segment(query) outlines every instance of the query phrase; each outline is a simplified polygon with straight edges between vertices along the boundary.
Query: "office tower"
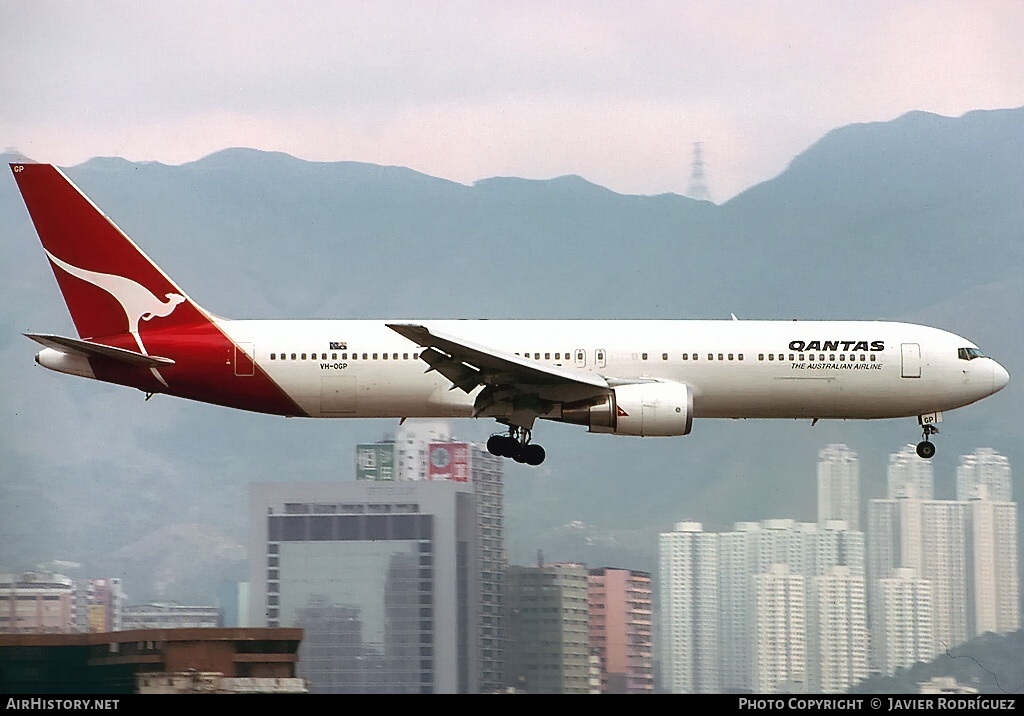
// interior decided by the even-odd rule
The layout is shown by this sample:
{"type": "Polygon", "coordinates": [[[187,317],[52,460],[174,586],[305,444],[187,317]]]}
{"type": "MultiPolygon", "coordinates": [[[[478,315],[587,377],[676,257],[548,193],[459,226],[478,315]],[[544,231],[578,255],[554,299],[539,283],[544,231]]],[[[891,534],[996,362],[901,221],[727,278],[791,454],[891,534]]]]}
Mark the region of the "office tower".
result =
{"type": "MultiPolygon", "coordinates": [[[[753,523],[737,523],[734,532],[718,534],[720,611],[719,624],[719,656],[721,660],[721,687],[723,691],[756,690],[759,649],[752,617],[756,596],[752,588],[755,577],[772,571],[772,565],[783,564],[787,566],[789,576],[801,579],[806,592],[811,578],[827,575],[834,566],[848,567],[852,578],[864,580],[864,533],[848,530],[845,521],[829,520],[823,524],[798,522],[790,519],[776,519],[753,523]]],[[[805,670],[803,689],[812,672],[805,670]]]]}
{"type": "Polygon", "coordinates": [[[755,522],[736,523],[734,531],[718,534],[719,562],[719,594],[720,612],[719,621],[721,673],[721,690],[728,693],[740,691],[753,691],[753,630],[751,618],[752,590],[752,578],[758,571],[758,533],[761,527],[755,522]]]}
{"type": "Polygon", "coordinates": [[[313,693],[472,693],[478,691],[479,571],[477,561],[477,505],[471,484],[448,481],[358,482],[253,484],[250,488],[250,624],[270,626],[302,626],[305,630],[298,675],[310,679],[313,693]]]}
{"type": "Polygon", "coordinates": [[[591,691],[590,674],[588,600],[588,570],[584,564],[550,564],[534,566],[509,565],[506,577],[507,619],[506,677],[511,687],[529,693],[587,693],[591,691]]]}
{"type": "Polygon", "coordinates": [[[430,463],[429,459],[430,444],[453,442],[450,422],[442,420],[414,420],[403,421],[398,427],[393,439],[386,439],[379,442],[358,445],[356,451],[356,479],[375,481],[412,481],[429,479],[430,463]]]}
{"type": "Polygon", "coordinates": [[[878,580],[878,592],[881,603],[878,616],[879,626],[873,636],[872,647],[875,652],[876,668],[885,675],[892,675],[897,669],[911,667],[916,663],[929,661],[939,652],[933,630],[932,593],[933,581],[919,578],[913,570],[908,568],[898,568],[891,571],[891,576],[878,580]]]}
{"type": "Polygon", "coordinates": [[[671,693],[715,693],[721,690],[721,647],[719,637],[719,534],[704,532],[699,522],[679,522],[673,531],[659,534],[659,624],[662,682],[671,693]]]}
{"type": "Polygon", "coordinates": [[[432,443],[444,443],[453,441],[450,423],[444,420],[409,420],[401,423],[395,434],[395,466],[396,480],[420,480],[431,479],[428,474],[431,464],[429,457],[429,448],[432,443]]]}
{"type": "Polygon", "coordinates": [[[506,614],[504,587],[507,558],[504,539],[503,459],[491,454],[480,445],[468,444],[470,463],[470,478],[476,499],[477,513],[477,564],[479,591],[478,630],[478,652],[479,684],[481,692],[493,692],[501,689],[505,683],[504,675],[506,628],[506,614]]]}
{"type": "Polygon", "coordinates": [[[968,635],[974,637],[988,632],[1006,633],[1018,630],[1020,626],[1019,589],[1017,551],[1017,503],[996,501],[985,499],[988,485],[980,484],[971,489],[975,497],[966,501],[967,527],[967,570],[969,578],[968,607],[968,635]]]}
{"type": "Polygon", "coordinates": [[[477,658],[480,691],[487,692],[499,690],[504,684],[503,667],[504,663],[505,611],[503,600],[503,580],[507,561],[504,540],[503,499],[503,461],[479,445],[454,441],[447,421],[410,420],[400,426],[393,441],[358,445],[356,453],[356,480],[381,481],[452,481],[471,484],[477,500],[478,516],[477,547],[478,582],[480,586],[478,623],[479,645],[477,658]]]}
{"type": "Polygon", "coordinates": [[[865,583],[863,572],[850,567],[837,565],[830,568],[827,573],[808,579],[808,670],[810,691],[817,693],[843,693],[869,675],[869,667],[865,583]]]}
{"type": "Polygon", "coordinates": [[[996,502],[1012,502],[1012,473],[1008,459],[991,448],[981,448],[969,455],[961,456],[957,474],[956,500],[965,501],[980,497],[979,488],[983,486],[985,490],[985,496],[980,498],[996,502]]]}
{"type": "Polygon", "coordinates": [[[64,575],[38,572],[26,572],[21,574],[0,574],[0,633],[67,633],[75,630],[75,594],[74,581],[64,575]]]}
{"type": "Polygon", "coordinates": [[[651,577],[649,573],[633,570],[610,568],[598,568],[589,570],[588,606],[590,654],[599,657],[600,689],[602,693],[653,693],[651,577]]]}
{"type": "Polygon", "coordinates": [[[226,581],[221,583],[217,593],[217,606],[221,616],[221,626],[227,628],[247,628],[249,624],[250,613],[249,600],[249,582],[234,582],[226,581]]]}
{"type": "Polygon", "coordinates": [[[889,577],[896,568],[912,569],[917,578],[931,581],[930,598],[933,635],[939,648],[952,648],[967,640],[967,541],[966,503],[957,501],[925,500],[904,497],[893,500],[873,500],[869,502],[870,588],[872,596],[871,617],[873,638],[877,641],[882,615],[876,610],[885,608],[885,604],[877,590],[879,580],[889,577]]]}
{"type": "Polygon", "coordinates": [[[360,444],[356,446],[356,481],[394,481],[396,477],[395,467],[396,459],[396,442],[389,440],[374,443],[360,444]]]}
{"type": "MultiPolygon", "coordinates": [[[[963,456],[957,472],[957,501],[906,498],[870,501],[869,512],[871,553],[869,571],[873,585],[897,567],[913,569],[918,577],[930,581],[934,638],[938,649],[954,647],[972,637],[989,631],[1005,633],[1019,628],[1019,587],[1017,565],[1016,505],[1010,501],[1010,465],[1004,457],[989,449],[980,449],[971,455],[963,456]],[[993,492],[1002,499],[992,499],[993,492]]],[[[873,632],[882,627],[872,605],[873,632]]],[[[882,604],[872,585],[873,601],[882,604]]],[[[902,458],[906,466],[914,461],[909,458],[902,458]]],[[[917,494],[913,489],[903,494],[917,494]]],[[[930,494],[930,488],[919,492],[930,494]]]]}
{"type": "Polygon", "coordinates": [[[818,522],[822,524],[833,519],[845,521],[849,530],[856,532],[859,528],[860,505],[859,500],[859,464],[856,454],[843,444],[833,444],[819,451],[819,460],[817,468],[818,492],[818,522]]]}
{"type": "Polygon", "coordinates": [[[805,580],[802,575],[791,573],[787,564],[771,564],[766,571],[753,577],[753,629],[754,663],[753,686],[756,693],[802,693],[807,691],[807,664],[805,580]]]}
{"type": "Polygon", "coordinates": [[[119,578],[88,578],[74,580],[75,596],[75,630],[81,632],[104,632],[123,630],[123,616],[126,598],[119,578]]]}

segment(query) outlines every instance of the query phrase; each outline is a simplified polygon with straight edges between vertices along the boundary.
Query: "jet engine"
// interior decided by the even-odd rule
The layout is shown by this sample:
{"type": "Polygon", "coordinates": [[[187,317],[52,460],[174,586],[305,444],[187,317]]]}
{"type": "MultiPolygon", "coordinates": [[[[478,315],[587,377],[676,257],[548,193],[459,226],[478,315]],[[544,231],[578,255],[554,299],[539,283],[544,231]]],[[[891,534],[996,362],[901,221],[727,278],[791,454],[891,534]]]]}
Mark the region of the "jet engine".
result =
{"type": "Polygon", "coordinates": [[[692,428],[693,406],[693,394],[690,386],[670,381],[658,381],[615,386],[605,396],[591,400],[562,404],[561,418],[563,422],[585,425],[593,432],[640,436],[679,436],[688,434],[692,428]]]}

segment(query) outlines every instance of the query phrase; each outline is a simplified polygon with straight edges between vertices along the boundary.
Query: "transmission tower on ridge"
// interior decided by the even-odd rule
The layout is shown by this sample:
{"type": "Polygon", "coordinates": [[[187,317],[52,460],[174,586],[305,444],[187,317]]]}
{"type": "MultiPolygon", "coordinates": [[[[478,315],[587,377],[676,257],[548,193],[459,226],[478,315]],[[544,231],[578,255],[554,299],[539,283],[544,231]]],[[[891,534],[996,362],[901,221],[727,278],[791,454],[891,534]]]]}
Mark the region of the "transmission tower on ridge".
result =
{"type": "Polygon", "coordinates": [[[702,142],[693,142],[693,155],[691,171],[690,184],[687,190],[687,196],[692,199],[710,201],[711,199],[707,183],[705,172],[705,165],[703,157],[702,142]]]}

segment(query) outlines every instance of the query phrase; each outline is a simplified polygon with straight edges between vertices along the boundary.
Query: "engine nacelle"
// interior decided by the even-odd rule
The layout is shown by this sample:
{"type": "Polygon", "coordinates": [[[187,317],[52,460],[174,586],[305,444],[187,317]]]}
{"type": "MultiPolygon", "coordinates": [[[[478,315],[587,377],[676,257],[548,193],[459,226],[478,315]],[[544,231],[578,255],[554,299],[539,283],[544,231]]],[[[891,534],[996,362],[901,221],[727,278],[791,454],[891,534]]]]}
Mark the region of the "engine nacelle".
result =
{"type": "Polygon", "coordinates": [[[597,432],[639,436],[679,436],[688,434],[692,428],[693,406],[693,394],[689,386],[669,381],[618,385],[603,399],[563,405],[561,419],[565,422],[587,425],[591,432],[597,432]]]}

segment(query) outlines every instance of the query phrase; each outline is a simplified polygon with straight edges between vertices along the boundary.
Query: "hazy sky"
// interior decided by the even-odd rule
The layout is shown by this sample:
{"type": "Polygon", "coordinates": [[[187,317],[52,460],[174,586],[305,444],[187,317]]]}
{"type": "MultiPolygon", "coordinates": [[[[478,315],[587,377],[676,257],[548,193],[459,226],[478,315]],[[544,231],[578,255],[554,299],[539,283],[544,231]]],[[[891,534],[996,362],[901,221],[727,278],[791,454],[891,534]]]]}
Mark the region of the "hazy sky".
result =
{"type": "Polygon", "coordinates": [[[70,165],[101,154],[179,164],[232,145],[278,150],[311,160],[353,160],[400,165],[465,183],[500,174],[544,178],[573,173],[622,193],[686,192],[694,140],[703,142],[711,195],[719,202],[782,171],[790,159],[834,127],[854,122],[888,120],[914,108],[954,116],[969,110],[1024,106],[1024,2],[1016,1],[701,2],[514,2],[235,2],[226,0],[190,2],[63,2],[0,0],[0,143],[38,160],[70,165]]]}

